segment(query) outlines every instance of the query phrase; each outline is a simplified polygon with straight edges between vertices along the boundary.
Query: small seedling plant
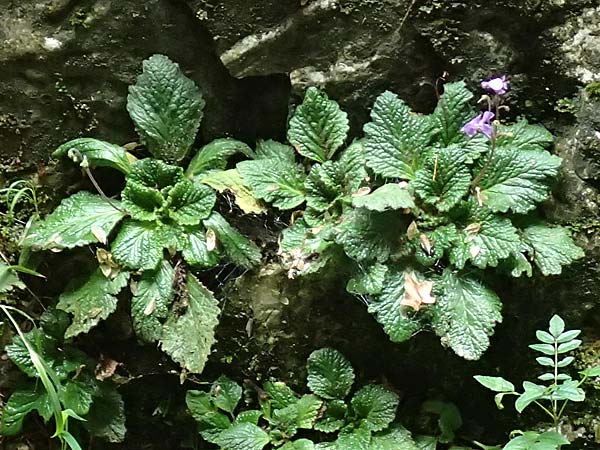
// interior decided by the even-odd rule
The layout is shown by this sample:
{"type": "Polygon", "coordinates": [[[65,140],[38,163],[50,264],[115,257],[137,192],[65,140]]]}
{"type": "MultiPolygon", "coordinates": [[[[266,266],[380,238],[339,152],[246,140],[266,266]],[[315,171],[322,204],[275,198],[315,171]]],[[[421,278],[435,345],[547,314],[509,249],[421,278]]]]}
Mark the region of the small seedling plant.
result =
{"type": "Polygon", "coordinates": [[[99,193],[81,191],[64,200],[56,210],[45,219],[34,224],[24,240],[24,246],[36,251],[47,250],[57,252],[83,246],[94,246],[99,267],[87,277],[76,280],[60,297],[56,307],[73,315],[64,337],[71,338],[87,332],[116,310],[119,293],[129,286],[131,293],[131,317],[137,337],[144,342],[158,342],[161,348],[186,371],[198,373],[202,371],[214,340],[214,331],[220,310],[212,293],[193,274],[216,266],[225,258],[243,268],[250,268],[260,262],[261,254],[257,246],[238,232],[215,210],[216,192],[198,179],[208,173],[223,171],[231,154],[245,151],[245,146],[237,141],[221,139],[204,146],[195,155],[185,171],[180,165],[193,146],[203,114],[204,100],[198,87],[180,71],[179,66],[160,54],[144,61],[143,72],[129,90],[127,108],[144,145],[153,157],[137,159],[122,146],[90,138],[75,139],[60,146],[53,154],[57,157],[70,157],[88,174],[99,193]],[[120,171],[125,177],[125,187],[119,199],[108,198],[93,177],[92,167],[107,166],[120,171]]]}
{"type": "Polygon", "coordinates": [[[397,95],[387,91],[377,98],[371,113],[371,121],[364,126],[364,137],[343,148],[348,138],[348,119],[337,103],[312,87],[291,117],[287,138],[290,145],[259,142],[253,160],[237,163],[237,170],[255,197],[283,210],[293,210],[291,224],[282,234],[280,254],[292,277],[330,270],[350,270],[347,291],[360,296],[394,342],[403,342],[424,328],[431,328],[460,356],[473,361],[486,351],[495,323],[502,321],[500,297],[481,280],[489,273],[512,276],[532,275],[534,267],[544,275],[560,274],[563,266],[583,256],[582,250],[574,244],[567,229],[545,223],[535,212],[536,205],[548,197],[550,185],[562,162],[545,149],[552,143],[552,136],[544,127],[520,120],[512,125],[499,121],[508,87],[505,77],[481,83],[488,93],[481,98],[488,107],[477,115],[472,105],[473,95],[463,82],[447,83],[432,115],[415,114],[397,95]],[[304,159],[297,162],[295,152],[304,159]]]}
{"type": "Polygon", "coordinates": [[[283,382],[269,381],[261,387],[253,385],[247,387],[258,396],[258,409],[249,409],[239,404],[243,394],[242,387],[223,375],[214,382],[209,392],[192,390],[187,392],[186,401],[189,412],[198,424],[198,429],[203,439],[223,450],[257,450],[277,448],[284,450],[300,450],[397,449],[414,450],[418,449],[409,432],[395,421],[399,399],[396,393],[382,385],[369,384],[359,389],[350,396],[355,377],[351,364],[342,354],[330,347],[314,351],[309,357],[307,364],[308,373],[307,384],[311,394],[299,395],[283,382]]]}
{"type": "Polygon", "coordinates": [[[521,413],[533,404],[546,414],[551,420],[553,430],[540,433],[533,431],[527,431],[512,439],[502,450],[531,450],[554,449],[570,443],[561,433],[560,425],[565,409],[569,402],[583,402],[585,398],[585,393],[581,386],[590,379],[600,377],[600,365],[579,372],[580,377],[575,379],[563,371],[575,361],[574,357],[567,354],[580,346],[583,342],[577,338],[581,332],[580,330],[565,330],[565,324],[561,316],[555,315],[550,319],[548,331],[538,330],[536,336],[539,342],[528,347],[543,355],[536,358],[536,362],[543,368],[544,372],[537,378],[546,384],[540,384],[526,380],[522,383],[523,392],[517,392],[515,386],[509,381],[501,377],[481,376],[475,376],[476,380],[487,388],[497,393],[494,398],[498,409],[503,409],[502,402],[505,396],[517,396],[514,406],[517,412],[521,413]]]}

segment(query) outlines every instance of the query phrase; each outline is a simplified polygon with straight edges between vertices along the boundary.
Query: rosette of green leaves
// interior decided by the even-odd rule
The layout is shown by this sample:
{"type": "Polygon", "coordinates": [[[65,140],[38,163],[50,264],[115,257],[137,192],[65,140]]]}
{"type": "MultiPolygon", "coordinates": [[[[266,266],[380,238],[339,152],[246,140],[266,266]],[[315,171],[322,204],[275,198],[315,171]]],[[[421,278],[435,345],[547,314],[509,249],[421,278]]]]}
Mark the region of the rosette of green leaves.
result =
{"type": "Polygon", "coordinates": [[[98,255],[99,269],[86,278],[74,281],[60,297],[57,307],[73,314],[73,322],[65,331],[68,338],[87,332],[116,310],[119,293],[127,286],[132,287],[131,313],[134,329],[141,341],[159,343],[162,349],[189,372],[201,372],[212,346],[219,313],[218,303],[211,292],[180,264],[181,270],[176,270],[177,262],[184,262],[193,269],[206,270],[216,266],[225,258],[244,268],[254,267],[262,259],[259,249],[215,211],[216,195],[210,184],[199,180],[207,174],[224,170],[228,157],[244,149],[242,143],[226,139],[217,140],[201,148],[193,158],[186,173],[182,168],[164,161],[178,162],[187,154],[194,141],[202,115],[203,102],[200,92],[193,82],[182,74],[177,65],[164,56],[156,55],[144,62],[144,72],[130,90],[128,108],[142,141],[157,158],[136,159],[122,147],[94,139],[82,138],[65,143],[55,152],[55,156],[69,156],[87,170],[98,165],[114,168],[124,173],[126,182],[120,200],[109,199],[103,195],[80,192],[64,200],[58,208],[43,221],[35,223],[23,243],[34,250],[59,251],[92,244],[101,244],[98,255]]]}
{"type": "Polygon", "coordinates": [[[288,450],[323,449],[345,450],[351,448],[374,450],[398,448],[413,450],[417,448],[408,431],[394,421],[399,400],[395,393],[380,385],[368,385],[358,390],[349,402],[347,398],[351,391],[355,376],[349,361],[335,349],[325,348],[311,353],[307,365],[309,394],[299,395],[282,382],[270,381],[257,389],[259,398],[259,409],[238,409],[242,394],[242,386],[223,376],[214,382],[209,392],[188,391],[186,398],[188,409],[198,424],[198,430],[205,440],[218,445],[224,450],[259,450],[278,447],[288,450]],[[330,436],[337,432],[337,438],[317,443],[302,437],[302,430],[315,430],[330,436]]]}
{"type": "MultiPolygon", "coordinates": [[[[126,433],[124,403],[114,384],[108,381],[99,381],[93,372],[95,365],[85,354],[64,342],[62,336],[69,323],[68,315],[64,311],[57,310],[45,313],[41,316],[41,327],[24,334],[24,337],[36,353],[48,376],[57,388],[56,392],[63,411],[69,411],[84,420],[82,424],[92,435],[110,442],[123,442],[126,433]]],[[[0,434],[8,436],[20,433],[27,416],[35,412],[47,423],[53,415],[53,406],[50,394],[46,391],[31,357],[29,350],[19,335],[15,335],[11,343],[5,347],[7,355],[16,366],[27,376],[27,381],[12,393],[4,405],[0,429],[0,434]]]]}

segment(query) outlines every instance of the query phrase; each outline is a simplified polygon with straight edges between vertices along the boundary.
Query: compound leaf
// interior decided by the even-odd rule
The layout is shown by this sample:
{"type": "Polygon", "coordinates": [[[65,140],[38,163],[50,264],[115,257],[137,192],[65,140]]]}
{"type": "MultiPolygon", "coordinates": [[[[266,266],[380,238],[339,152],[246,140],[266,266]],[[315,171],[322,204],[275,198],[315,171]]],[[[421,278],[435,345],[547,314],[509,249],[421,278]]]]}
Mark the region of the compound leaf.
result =
{"type": "Polygon", "coordinates": [[[125,216],[124,212],[115,208],[121,206],[120,202],[112,200],[113,206],[100,196],[81,191],[63,200],[59,206],[44,220],[33,225],[32,229],[25,238],[23,245],[31,247],[35,250],[49,250],[58,251],[104,241],[113,229],[125,216]]]}
{"type": "Polygon", "coordinates": [[[57,307],[74,315],[71,325],[67,329],[65,333],[65,338],[70,338],[87,332],[98,324],[102,320],[106,319],[110,314],[116,310],[118,300],[116,296],[127,284],[129,277],[129,272],[121,272],[113,279],[106,278],[100,269],[96,269],[85,282],[76,289],[68,290],[60,295],[57,307]]]}
{"type": "Polygon", "coordinates": [[[583,250],[574,243],[567,229],[562,227],[552,227],[544,225],[534,225],[528,227],[523,230],[523,240],[532,250],[531,255],[536,266],[539,268],[543,275],[556,275],[561,273],[563,265],[567,265],[584,256],[583,250]]]}
{"type": "Polygon", "coordinates": [[[242,235],[227,222],[220,214],[213,212],[209,218],[203,221],[204,226],[215,233],[226,254],[232,262],[241,267],[249,269],[260,263],[261,259],[261,253],[258,247],[251,241],[242,235]]]}
{"type": "Polygon", "coordinates": [[[163,55],[154,55],[143,62],[143,73],[138,76],[136,84],[129,87],[129,94],[127,100],[127,109],[143,142],[154,156],[170,162],[177,162],[184,158],[194,141],[203,115],[203,110],[205,103],[199,90],[192,80],[183,75],[178,65],[163,55]]]}
{"type": "Polygon", "coordinates": [[[440,290],[441,294],[437,297],[432,322],[436,332],[443,342],[450,346],[456,354],[468,360],[475,360],[480,358],[489,345],[489,336],[493,333],[494,323],[502,321],[501,310],[501,302],[495,293],[475,280],[466,276],[460,276],[447,269],[440,279],[440,290]]]}
{"type": "Polygon", "coordinates": [[[142,275],[131,301],[131,312],[133,327],[138,337],[142,340],[148,342],[156,342],[162,335],[162,324],[168,315],[168,309],[174,297],[175,293],[174,283],[175,279],[175,271],[168,261],[162,260],[158,267],[155,271],[145,271],[142,275]]]}
{"type": "Polygon", "coordinates": [[[211,292],[192,275],[188,273],[186,278],[187,300],[187,309],[183,314],[177,315],[172,313],[165,323],[162,337],[160,342],[161,348],[186,370],[193,373],[201,373],[208,358],[212,346],[215,341],[214,332],[215,328],[218,323],[219,310],[218,303],[211,292]]]}
{"type": "Polygon", "coordinates": [[[514,392],[515,388],[513,384],[501,377],[482,376],[478,375],[479,376],[474,376],[474,379],[487,388],[495,392],[514,392]]]}
{"type": "Polygon", "coordinates": [[[53,152],[52,156],[57,157],[62,157],[67,156],[77,163],[85,164],[84,157],[89,166],[96,167],[106,166],[116,169],[126,174],[130,171],[131,163],[135,161],[135,157],[127,152],[123,147],[93,138],[79,138],[64,143],[53,152]]]}
{"type": "Polygon", "coordinates": [[[116,262],[132,269],[151,270],[155,269],[162,259],[163,255],[163,242],[160,230],[160,226],[154,222],[144,222],[128,219],[124,223],[112,244],[111,251],[113,257],[116,262]]]}
{"type": "Polygon", "coordinates": [[[337,149],[342,145],[346,138],[349,130],[349,125],[347,114],[341,110],[337,102],[328,99],[327,95],[314,87],[310,87],[306,93],[303,103],[299,105],[290,121],[288,133],[288,140],[302,156],[322,163],[331,158],[337,149]]]}
{"type": "Polygon", "coordinates": [[[342,399],[349,393],[355,378],[354,372],[350,363],[341,353],[334,349],[330,348],[324,348],[319,350],[312,352],[308,359],[307,364],[308,375],[307,384],[311,391],[323,398],[328,399],[342,399]]]}
{"type": "Polygon", "coordinates": [[[371,431],[379,431],[384,429],[394,420],[399,399],[395,393],[380,385],[367,385],[359,390],[352,399],[351,404],[355,413],[365,427],[371,431]]]}

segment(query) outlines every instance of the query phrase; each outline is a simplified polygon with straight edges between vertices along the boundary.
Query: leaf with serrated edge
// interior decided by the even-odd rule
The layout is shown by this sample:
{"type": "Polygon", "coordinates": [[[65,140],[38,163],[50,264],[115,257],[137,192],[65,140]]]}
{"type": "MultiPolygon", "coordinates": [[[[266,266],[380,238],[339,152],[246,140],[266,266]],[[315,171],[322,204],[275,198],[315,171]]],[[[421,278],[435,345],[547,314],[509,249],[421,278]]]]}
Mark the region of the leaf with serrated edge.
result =
{"type": "Polygon", "coordinates": [[[562,227],[552,227],[544,225],[535,225],[527,227],[523,231],[523,239],[531,248],[533,261],[540,270],[543,275],[556,275],[562,273],[562,266],[570,264],[577,259],[582,258],[584,254],[583,250],[574,243],[567,229],[562,227]]]}
{"type": "Polygon", "coordinates": [[[188,273],[186,280],[187,310],[182,314],[178,315],[171,313],[164,326],[163,335],[160,341],[161,348],[186,370],[193,373],[201,373],[207,360],[215,340],[214,331],[219,321],[218,319],[220,311],[216,300],[211,292],[192,275],[188,273]]]}
{"type": "Polygon", "coordinates": [[[270,442],[269,435],[256,425],[248,423],[239,423],[220,433],[216,443],[224,450],[261,450],[270,442]]]}
{"type": "Polygon", "coordinates": [[[268,394],[271,405],[276,409],[281,409],[286,407],[297,402],[298,398],[294,391],[290,388],[283,382],[269,382],[264,383],[263,387],[264,391],[268,394]]]}
{"type": "Polygon", "coordinates": [[[425,131],[428,127],[428,119],[413,113],[407,105],[394,94],[390,92],[385,92],[378,97],[373,107],[371,114],[372,121],[364,126],[365,138],[365,153],[367,165],[377,174],[390,178],[398,178],[410,180],[414,177],[414,172],[420,165],[420,157],[430,138],[425,131]]]}
{"type": "Polygon", "coordinates": [[[328,99],[327,95],[320,92],[316,87],[310,87],[306,93],[303,103],[299,105],[290,121],[288,132],[288,140],[302,156],[319,162],[323,162],[331,158],[337,149],[342,145],[346,138],[349,130],[349,125],[347,114],[341,110],[337,102],[328,99]]]}
{"type": "Polygon", "coordinates": [[[420,450],[412,438],[411,433],[399,424],[392,424],[389,428],[373,435],[369,448],[369,450],[420,450]]]}
{"type": "Polygon", "coordinates": [[[193,266],[206,269],[216,266],[219,262],[218,252],[208,250],[206,235],[203,229],[194,229],[186,231],[182,252],[183,256],[187,263],[193,266]]]}
{"type": "Polygon", "coordinates": [[[444,92],[439,101],[431,117],[432,122],[439,132],[442,141],[447,145],[464,139],[464,135],[460,130],[465,123],[473,117],[473,109],[470,104],[473,94],[468,90],[464,81],[449,83],[444,85],[444,92]]]}
{"type": "Polygon", "coordinates": [[[152,270],[156,268],[163,256],[163,242],[158,224],[154,222],[141,222],[129,219],[124,223],[112,244],[111,251],[114,260],[118,263],[133,269],[152,270]]]}
{"type": "Polygon", "coordinates": [[[367,385],[358,391],[352,399],[351,404],[356,415],[367,429],[371,431],[380,431],[387,427],[394,419],[399,401],[398,397],[395,393],[384,387],[379,385],[367,385]]]}
{"type": "Polygon", "coordinates": [[[232,380],[222,374],[212,385],[211,392],[214,404],[220,409],[232,414],[237,406],[242,396],[242,388],[232,380]]]}
{"type": "Polygon", "coordinates": [[[115,209],[121,207],[121,203],[112,199],[112,205],[100,196],[81,191],[64,200],[43,222],[37,222],[26,236],[22,245],[31,247],[35,250],[48,250],[59,251],[98,242],[98,238],[94,234],[93,229],[101,230],[107,237],[112,230],[125,215],[123,211],[115,209]]]}
{"type": "Polygon", "coordinates": [[[190,178],[195,178],[211,170],[225,170],[228,158],[238,153],[242,153],[247,156],[251,155],[252,151],[248,145],[240,141],[229,138],[220,138],[213,141],[201,148],[192,159],[186,170],[186,176],[190,178]]]}
{"type": "Polygon", "coordinates": [[[216,195],[210,187],[199,183],[195,185],[190,180],[182,180],[175,185],[170,191],[167,200],[167,210],[169,217],[181,225],[195,225],[199,224],[201,220],[207,218],[210,214],[216,202],[216,195]]]}
{"type": "Polygon", "coordinates": [[[29,390],[18,390],[12,393],[8,400],[3,406],[3,411],[0,427],[0,434],[7,436],[16,435],[21,431],[25,417],[32,411],[37,411],[48,419],[52,414],[49,408],[50,402],[45,391],[29,390]],[[50,414],[47,414],[47,409],[50,414]]]}
{"type": "Polygon", "coordinates": [[[356,294],[376,294],[380,293],[384,285],[385,276],[389,266],[379,263],[375,263],[375,264],[367,268],[356,275],[349,280],[346,287],[347,291],[356,294]]]}
{"type": "Polygon", "coordinates": [[[398,184],[390,183],[382,186],[378,188],[370,194],[363,196],[357,196],[352,199],[352,203],[354,207],[360,207],[375,211],[395,210],[415,207],[413,199],[408,190],[398,184]]]}
{"type": "Polygon", "coordinates": [[[117,390],[114,384],[100,383],[98,391],[95,396],[89,413],[86,417],[86,420],[83,424],[91,435],[101,438],[111,443],[117,443],[121,442],[125,439],[126,429],[125,405],[122,396],[117,390]]]}
{"type": "Polygon", "coordinates": [[[432,323],[437,334],[441,337],[443,342],[450,346],[456,354],[468,360],[478,360],[489,346],[489,336],[493,333],[494,323],[502,321],[501,310],[501,302],[495,293],[477,281],[465,275],[458,275],[447,269],[440,278],[439,287],[441,294],[437,296],[432,323]]]}
{"type": "Polygon", "coordinates": [[[350,363],[341,353],[334,349],[330,348],[325,348],[312,352],[307,361],[308,378],[307,384],[311,391],[323,398],[328,399],[342,399],[349,393],[355,378],[354,372],[350,363]]]}
{"type": "Polygon", "coordinates": [[[51,155],[57,158],[67,156],[78,163],[83,163],[82,159],[85,158],[91,167],[110,167],[119,170],[126,175],[130,170],[131,162],[135,161],[135,157],[127,152],[123,147],[93,138],[79,138],[67,142],[58,147],[51,155]]]}
{"type": "Polygon", "coordinates": [[[149,342],[157,341],[162,336],[162,324],[168,315],[168,309],[175,295],[174,283],[175,277],[175,271],[167,260],[163,260],[155,271],[145,271],[142,275],[137,287],[136,292],[131,301],[131,315],[134,329],[138,337],[144,341],[149,342]]]}
{"type": "Polygon", "coordinates": [[[143,62],[143,73],[139,75],[136,84],[129,87],[129,94],[127,100],[127,109],[143,142],[155,157],[170,161],[177,162],[184,158],[195,139],[203,114],[203,110],[205,103],[199,90],[192,80],[183,75],[178,65],[163,55],[154,55],[143,62]]]}
{"type": "Polygon", "coordinates": [[[231,192],[234,196],[236,205],[246,214],[261,214],[267,211],[265,206],[255,198],[249,186],[245,183],[237,169],[232,169],[223,171],[212,171],[199,177],[200,182],[209,186],[220,193],[226,192],[231,192]]]}
{"type": "Polygon", "coordinates": [[[261,259],[261,253],[259,249],[255,244],[232,227],[220,214],[213,212],[209,218],[203,221],[204,226],[215,233],[226,254],[233,263],[241,267],[249,269],[260,263],[261,259]]]}
{"type": "Polygon", "coordinates": [[[367,179],[368,175],[366,169],[366,165],[364,145],[364,140],[358,140],[349,145],[341,154],[338,162],[345,174],[344,186],[347,192],[356,192],[367,179]]]}
{"type": "Polygon", "coordinates": [[[343,194],[344,174],[340,165],[336,162],[330,161],[324,163],[314,165],[305,181],[305,186],[307,194],[307,207],[308,207],[320,212],[326,212],[343,194]]]}
{"type": "Polygon", "coordinates": [[[255,154],[255,159],[277,159],[282,161],[285,163],[295,162],[295,153],[293,147],[273,140],[259,140],[256,145],[255,154]]]}
{"type": "Polygon", "coordinates": [[[111,280],[105,277],[100,269],[97,269],[84,283],[75,289],[65,291],[60,295],[58,303],[56,307],[74,315],[71,325],[67,329],[65,333],[65,338],[70,338],[87,332],[98,324],[102,320],[106,319],[110,314],[116,310],[118,300],[116,296],[127,284],[129,277],[129,272],[120,272],[115,279],[111,280]]]}

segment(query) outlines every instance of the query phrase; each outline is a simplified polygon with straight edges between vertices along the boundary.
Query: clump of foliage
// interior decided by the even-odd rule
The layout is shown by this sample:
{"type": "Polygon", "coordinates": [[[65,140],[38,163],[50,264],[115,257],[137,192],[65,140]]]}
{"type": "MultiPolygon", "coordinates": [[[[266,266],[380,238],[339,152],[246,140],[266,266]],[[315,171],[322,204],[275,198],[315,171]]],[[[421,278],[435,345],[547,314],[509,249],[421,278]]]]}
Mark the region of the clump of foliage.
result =
{"type": "Polygon", "coordinates": [[[522,382],[523,392],[519,394],[511,382],[501,377],[481,376],[473,377],[480,383],[487,388],[497,393],[495,397],[496,404],[499,409],[503,409],[502,401],[505,396],[513,395],[517,396],[514,406],[517,412],[521,413],[531,405],[535,405],[545,413],[552,421],[553,430],[541,433],[536,431],[527,431],[512,439],[502,450],[553,450],[570,443],[560,432],[561,419],[569,401],[582,403],[585,399],[585,392],[581,387],[586,381],[600,376],[600,365],[589,368],[580,372],[580,379],[574,379],[563,370],[575,362],[575,357],[565,355],[581,346],[582,341],[577,338],[581,330],[565,330],[565,323],[560,316],[554,314],[549,323],[548,331],[539,330],[535,333],[539,343],[533,344],[528,347],[544,355],[536,358],[536,362],[543,368],[544,372],[537,378],[547,384],[540,384],[529,381],[522,382]]]}
{"type": "Polygon", "coordinates": [[[279,448],[283,450],[366,449],[370,450],[400,448],[408,450],[414,450],[418,448],[407,430],[394,420],[399,400],[397,394],[382,385],[369,384],[359,389],[349,398],[356,377],[348,360],[335,349],[325,348],[314,352],[309,356],[307,364],[308,373],[307,384],[311,394],[299,395],[283,382],[273,381],[266,382],[262,387],[253,386],[258,398],[259,409],[250,409],[240,406],[243,390],[241,386],[226,377],[222,376],[214,382],[209,392],[192,390],[187,392],[186,401],[190,413],[197,422],[200,435],[208,442],[215,444],[223,450],[261,450],[265,448],[279,448]]]}
{"type": "Polygon", "coordinates": [[[596,98],[596,99],[600,98],[600,82],[596,81],[592,82],[591,82],[585,86],[585,90],[591,98],[596,98]]]}
{"type": "MultiPolygon", "coordinates": [[[[472,94],[462,82],[446,84],[435,111],[429,115],[416,114],[392,92],[385,92],[375,101],[370,122],[364,126],[365,137],[342,149],[348,137],[348,119],[337,103],[311,87],[289,121],[288,140],[291,146],[271,142],[258,144],[253,160],[237,163],[237,170],[254,195],[282,210],[293,210],[294,223],[284,231],[279,251],[291,277],[319,272],[332,267],[353,267],[346,289],[368,301],[369,309],[394,342],[405,341],[423,328],[432,328],[460,357],[477,360],[487,348],[495,323],[502,320],[500,299],[483,281],[487,273],[531,276],[535,267],[544,275],[560,274],[562,266],[584,255],[563,227],[546,224],[536,213],[536,205],[548,197],[550,185],[562,162],[545,149],[552,143],[552,135],[540,125],[529,125],[524,119],[509,125],[498,120],[507,86],[484,97],[490,107],[473,119],[472,94]],[[304,158],[301,165],[295,160],[294,149],[304,158]]],[[[505,78],[495,80],[506,86],[505,78]]]]}
{"type": "Polygon", "coordinates": [[[95,139],[81,138],[63,144],[53,154],[58,157],[67,156],[77,162],[90,177],[100,194],[79,192],[64,200],[58,208],[45,219],[34,224],[24,240],[24,246],[36,251],[45,250],[56,252],[89,245],[95,245],[98,269],[82,279],[75,280],[59,298],[57,308],[72,314],[72,322],[66,330],[65,337],[72,338],[87,332],[116,310],[119,293],[128,286],[131,292],[131,315],[135,332],[142,342],[155,342],[187,371],[201,373],[214,340],[214,332],[220,310],[213,294],[195,277],[194,272],[216,267],[224,257],[243,268],[250,268],[261,260],[258,247],[238,232],[215,210],[216,194],[212,188],[195,180],[198,176],[223,169],[229,156],[246,149],[238,142],[222,139],[209,144],[197,152],[185,171],[179,165],[192,147],[203,115],[204,101],[198,88],[166,56],[156,55],[144,62],[144,68],[135,85],[130,87],[127,108],[143,143],[154,157],[138,160],[123,147],[95,139]],[[120,200],[108,198],[94,180],[90,167],[108,166],[123,173],[126,182],[120,200]]]}

